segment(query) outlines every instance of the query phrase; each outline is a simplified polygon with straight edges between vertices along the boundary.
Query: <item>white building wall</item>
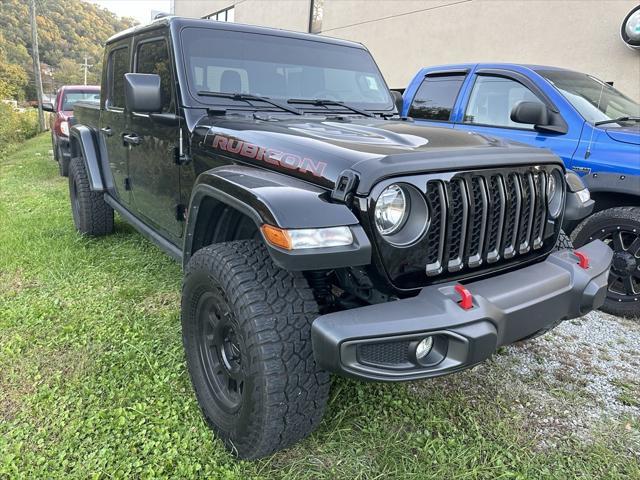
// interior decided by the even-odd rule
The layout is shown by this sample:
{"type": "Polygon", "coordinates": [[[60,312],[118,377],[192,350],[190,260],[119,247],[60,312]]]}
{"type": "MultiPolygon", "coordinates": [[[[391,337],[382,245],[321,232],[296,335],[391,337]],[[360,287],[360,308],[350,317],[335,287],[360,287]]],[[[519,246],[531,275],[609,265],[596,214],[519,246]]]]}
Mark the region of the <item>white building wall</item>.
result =
{"type": "MultiPolygon", "coordinates": [[[[530,0],[325,0],[321,34],[363,42],[372,52],[390,86],[394,88],[404,87],[420,67],[437,64],[494,61],[553,65],[590,73],[606,81],[613,81],[616,87],[640,102],[640,51],[628,49],[622,42],[619,35],[622,19],[637,4],[637,0],[594,0],[588,1],[530,0]]],[[[198,0],[175,0],[175,13],[179,15],[199,17],[233,5],[237,22],[303,31],[308,31],[310,0],[246,0],[242,1],[198,0]]]]}

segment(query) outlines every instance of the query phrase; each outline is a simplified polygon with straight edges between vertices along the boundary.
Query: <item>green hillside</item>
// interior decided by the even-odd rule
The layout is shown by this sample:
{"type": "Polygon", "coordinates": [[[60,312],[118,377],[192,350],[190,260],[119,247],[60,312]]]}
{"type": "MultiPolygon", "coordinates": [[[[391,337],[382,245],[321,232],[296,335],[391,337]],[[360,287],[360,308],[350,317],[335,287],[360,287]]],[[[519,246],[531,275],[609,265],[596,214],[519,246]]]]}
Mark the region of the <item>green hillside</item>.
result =
{"type": "MultiPolygon", "coordinates": [[[[88,83],[98,83],[104,41],[113,34],[131,26],[135,23],[133,19],[120,18],[101,7],[79,0],[36,0],[40,58],[43,65],[43,90],[49,94],[62,84],[83,83],[83,72],[80,65],[88,56],[88,63],[94,65],[89,71],[88,83]]],[[[33,84],[33,72],[31,56],[31,42],[29,18],[29,0],[0,0],[0,98],[33,99],[35,95],[33,84]]]]}

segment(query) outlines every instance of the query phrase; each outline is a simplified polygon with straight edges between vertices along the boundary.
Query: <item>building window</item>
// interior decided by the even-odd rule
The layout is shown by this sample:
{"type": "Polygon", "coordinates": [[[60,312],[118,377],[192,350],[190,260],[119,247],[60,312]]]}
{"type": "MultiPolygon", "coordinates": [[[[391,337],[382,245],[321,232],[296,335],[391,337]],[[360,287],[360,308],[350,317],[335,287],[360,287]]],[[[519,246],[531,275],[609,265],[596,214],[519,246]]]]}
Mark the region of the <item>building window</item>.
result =
{"type": "Polygon", "coordinates": [[[213,13],[205,16],[202,18],[209,19],[219,21],[230,22],[234,22],[234,6],[232,6],[227,8],[213,13]]]}
{"type": "Polygon", "coordinates": [[[322,24],[324,4],[324,0],[311,0],[310,4],[309,33],[320,33],[322,30],[322,24]]]}

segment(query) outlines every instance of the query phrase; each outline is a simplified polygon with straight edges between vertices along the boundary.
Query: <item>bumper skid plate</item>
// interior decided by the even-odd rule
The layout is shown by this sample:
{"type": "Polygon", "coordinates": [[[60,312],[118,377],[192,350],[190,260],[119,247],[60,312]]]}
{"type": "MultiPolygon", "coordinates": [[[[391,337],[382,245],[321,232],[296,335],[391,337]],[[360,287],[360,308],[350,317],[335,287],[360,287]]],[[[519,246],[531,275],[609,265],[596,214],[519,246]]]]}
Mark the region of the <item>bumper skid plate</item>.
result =
{"type": "Polygon", "coordinates": [[[612,249],[597,239],[579,249],[590,260],[587,267],[571,249],[554,252],[545,261],[491,278],[465,284],[464,289],[472,295],[472,308],[460,308],[460,290],[454,282],[426,287],[416,297],[323,315],[314,321],[312,328],[312,341],[316,360],[322,368],[344,375],[371,380],[394,381],[411,380],[442,375],[468,368],[488,358],[497,348],[526,338],[541,330],[551,328],[560,321],[577,317],[601,306],[605,300],[609,268],[612,258],[612,249]],[[427,355],[416,358],[417,343],[429,337],[431,348],[427,355]]]}

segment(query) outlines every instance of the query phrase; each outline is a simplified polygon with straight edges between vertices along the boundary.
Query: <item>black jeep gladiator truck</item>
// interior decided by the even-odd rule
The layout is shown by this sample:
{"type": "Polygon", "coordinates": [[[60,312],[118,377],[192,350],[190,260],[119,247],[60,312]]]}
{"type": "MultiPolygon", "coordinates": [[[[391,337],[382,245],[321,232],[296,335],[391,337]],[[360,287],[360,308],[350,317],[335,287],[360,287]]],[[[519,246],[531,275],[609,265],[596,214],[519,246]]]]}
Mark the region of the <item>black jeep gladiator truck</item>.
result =
{"type": "Polygon", "coordinates": [[[501,346],[544,333],[563,320],[580,316],[604,303],[612,250],[597,240],[574,252],[561,231],[562,220],[589,213],[577,194],[584,186],[575,175],[566,172],[560,159],[547,151],[444,128],[422,127],[397,116],[397,98],[392,95],[369,52],[361,44],[319,36],[229,23],[169,17],[114,35],[106,44],[100,104],[76,105],[77,124],[71,128],[70,199],[75,226],[83,235],[107,235],[114,229],[114,211],[184,266],[181,318],[187,366],[203,416],[234,454],[249,459],[265,456],[310,434],[321,420],[329,392],[330,373],[377,381],[417,380],[456,372],[481,363],[501,346]]]}

